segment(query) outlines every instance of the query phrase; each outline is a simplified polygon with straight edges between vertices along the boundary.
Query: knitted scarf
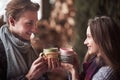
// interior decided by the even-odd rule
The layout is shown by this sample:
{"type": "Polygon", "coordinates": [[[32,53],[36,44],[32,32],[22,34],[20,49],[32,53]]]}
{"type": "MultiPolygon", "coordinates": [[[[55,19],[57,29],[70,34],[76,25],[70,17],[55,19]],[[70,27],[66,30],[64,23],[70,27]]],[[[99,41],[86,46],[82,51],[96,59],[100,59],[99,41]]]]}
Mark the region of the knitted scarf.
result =
{"type": "Polygon", "coordinates": [[[5,48],[6,55],[7,57],[7,79],[11,79],[18,76],[25,74],[29,71],[28,70],[33,62],[38,56],[37,52],[36,54],[35,52],[31,46],[32,45],[28,42],[25,42],[20,40],[17,38],[9,31],[7,23],[6,25],[3,25],[0,30],[0,38],[2,41],[5,48]]]}

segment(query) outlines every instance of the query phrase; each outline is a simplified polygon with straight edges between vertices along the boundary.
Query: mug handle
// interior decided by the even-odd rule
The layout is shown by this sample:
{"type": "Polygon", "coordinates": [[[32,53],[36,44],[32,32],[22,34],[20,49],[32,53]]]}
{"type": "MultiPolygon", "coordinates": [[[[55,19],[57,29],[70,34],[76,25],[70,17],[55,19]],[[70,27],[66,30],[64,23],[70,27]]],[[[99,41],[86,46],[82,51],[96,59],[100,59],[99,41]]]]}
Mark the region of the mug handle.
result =
{"type": "Polygon", "coordinates": [[[44,52],[40,53],[40,57],[45,57],[44,53],[42,53],[44,52]]]}

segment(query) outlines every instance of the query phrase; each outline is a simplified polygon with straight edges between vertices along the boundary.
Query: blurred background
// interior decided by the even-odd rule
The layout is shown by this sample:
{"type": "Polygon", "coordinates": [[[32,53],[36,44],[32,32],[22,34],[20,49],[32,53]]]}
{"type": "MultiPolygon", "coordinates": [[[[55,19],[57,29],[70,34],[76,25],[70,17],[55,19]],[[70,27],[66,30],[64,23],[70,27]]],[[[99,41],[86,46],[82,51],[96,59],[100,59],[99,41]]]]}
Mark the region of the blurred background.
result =
{"type": "MultiPolygon", "coordinates": [[[[31,40],[32,45],[37,51],[39,53],[44,49],[42,48],[53,47],[59,47],[57,48],[64,47],[69,47],[74,49],[79,56],[80,65],[82,63],[85,53],[86,55],[87,49],[87,48],[83,43],[86,37],[86,31],[88,19],[97,16],[105,15],[110,16],[120,25],[120,0],[33,0],[31,1],[36,2],[40,4],[40,9],[38,13],[38,20],[39,18],[38,25],[38,30],[36,34],[32,35],[31,40]]],[[[5,18],[4,14],[5,12],[4,10],[5,6],[9,0],[0,0],[0,26],[4,24],[5,24],[5,18]]]]}

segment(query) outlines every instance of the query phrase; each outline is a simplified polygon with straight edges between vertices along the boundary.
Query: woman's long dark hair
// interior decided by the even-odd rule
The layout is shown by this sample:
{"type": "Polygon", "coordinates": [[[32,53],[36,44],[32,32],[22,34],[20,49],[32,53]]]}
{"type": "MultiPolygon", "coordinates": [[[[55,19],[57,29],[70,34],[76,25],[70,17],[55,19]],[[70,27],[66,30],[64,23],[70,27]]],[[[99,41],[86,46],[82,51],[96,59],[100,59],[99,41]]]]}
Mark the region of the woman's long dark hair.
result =
{"type": "Polygon", "coordinates": [[[100,51],[101,49],[104,55],[105,53],[105,55],[112,64],[111,66],[116,69],[117,68],[119,68],[120,70],[120,26],[117,25],[111,18],[106,16],[101,16],[103,17],[95,17],[94,19],[90,19],[88,23],[88,26],[90,26],[91,33],[93,38],[96,43],[100,47],[100,51]]]}

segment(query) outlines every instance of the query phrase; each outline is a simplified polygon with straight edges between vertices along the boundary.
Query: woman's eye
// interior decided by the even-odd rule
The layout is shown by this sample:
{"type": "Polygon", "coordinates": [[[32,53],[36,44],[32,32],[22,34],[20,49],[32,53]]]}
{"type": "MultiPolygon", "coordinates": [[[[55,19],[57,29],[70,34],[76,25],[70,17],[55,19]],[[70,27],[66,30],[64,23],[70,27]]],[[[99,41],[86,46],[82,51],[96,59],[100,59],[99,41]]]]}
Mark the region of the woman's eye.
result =
{"type": "Polygon", "coordinates": [[[88,38],[90,38],[89,34],[87,37],[88,38]]]}

